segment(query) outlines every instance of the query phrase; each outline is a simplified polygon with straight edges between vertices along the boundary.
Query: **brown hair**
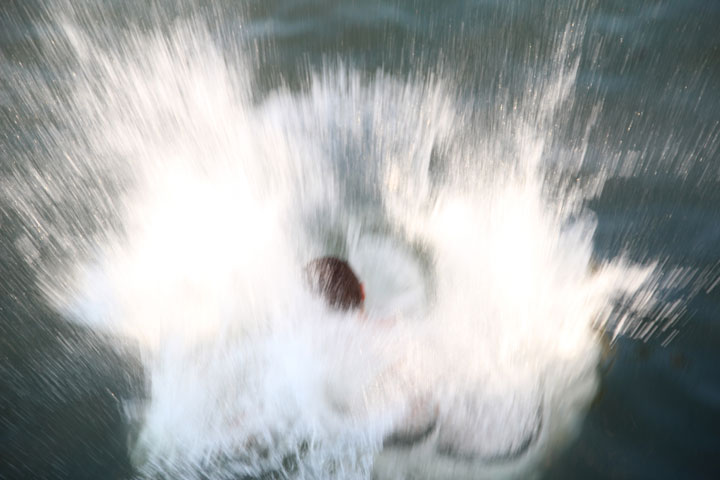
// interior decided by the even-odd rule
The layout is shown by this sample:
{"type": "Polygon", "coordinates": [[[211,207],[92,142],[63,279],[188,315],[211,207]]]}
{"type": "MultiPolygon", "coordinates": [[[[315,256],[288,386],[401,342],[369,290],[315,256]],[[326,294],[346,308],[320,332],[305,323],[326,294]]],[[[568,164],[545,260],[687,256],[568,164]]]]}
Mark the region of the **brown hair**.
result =
{"type": "Polygon", "coordinates": [[[311,290],[322,297],[331,308],[345,311],[362,308],[365,296],[363,286],[347,262],[335,257],[328,256],[319,258],[312,261],[305,267],[305,278],[311,290]]]}

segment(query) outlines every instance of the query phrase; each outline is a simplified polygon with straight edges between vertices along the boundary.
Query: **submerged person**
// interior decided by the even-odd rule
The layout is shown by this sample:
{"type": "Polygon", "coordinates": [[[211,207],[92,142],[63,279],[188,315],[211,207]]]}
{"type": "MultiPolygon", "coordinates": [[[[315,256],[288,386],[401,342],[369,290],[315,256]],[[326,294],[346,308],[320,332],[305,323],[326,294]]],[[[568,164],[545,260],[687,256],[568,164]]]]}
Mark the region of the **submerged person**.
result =
{"type": "Polygon", "coordinates": [[[356,310],[364,311],[365,292],[364,287],[348,263],[336,257],[326,256],[311,261],[305,268],[305,279],[312,292],[324,299],[327,305],[333,309],[344,312],[356,310]]]}
{"type": "MultiPolygon", "coordinates": [[[[366,319],[364,311],[365,303],[365,288],[347,261],[331,256],[326,256],[313,260],[307,264],[304,271],[306,283],[311,291],[323,299],[328,307],[338,312],[357,312],[359,318],[366,319]]],[[[410,445],[427,437],[435,429],[437,413],[437,407],[425,398],[411,397],[408,415],[385,439],[385,445],[410,445]]],[[[378,322],[378,326],[388,327],[391,321],[386,320],[378,322]]],[[[383,377],[394,377],[391,371],[385,371],[383,377]]]]}

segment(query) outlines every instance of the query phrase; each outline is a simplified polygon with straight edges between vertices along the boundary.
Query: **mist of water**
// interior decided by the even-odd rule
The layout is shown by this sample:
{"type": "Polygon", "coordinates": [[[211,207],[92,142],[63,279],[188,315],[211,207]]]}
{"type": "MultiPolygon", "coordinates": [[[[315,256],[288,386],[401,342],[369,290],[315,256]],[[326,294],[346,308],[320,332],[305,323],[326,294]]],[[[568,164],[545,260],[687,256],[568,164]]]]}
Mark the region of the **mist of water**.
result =
{"type": "Polygon", "coordinates": [[[53,247],[35,266],[49,300],[70,318],[138,347],[148,380],[148,395],[124,406],[135,432],[129,446],[139,477],[183,478],[257,476],[269,472],[293,472],[304,478],[394,478],[410,473],[418,477],[472,478],[526,475],[572,434],[596,389],[601,331],[626,328],[616,310],[617,301],[630,297],[637,311],[653,304],[654,268],[632,265],[620,258],[600,265],[593,258],[594,217],[581,206],[591,187],[557,195],[542,162],[548,132],[563,119],[562,107],[572,100],[578,60],[569,31],[558,36],[557,69],[535,86],[540,93],[509,112],[496,105],[507,127],[491,137],[475,124],[472,111],[453,93],[453,79],[395,78],[380,73],[368,79],[344,64],[329,66],[309,79],[305,90],[280,89],[260,100],[253,99],[249,52],[234,56],[222,51],[199,22],[180,23],[161,34],[131,30],[109,45],[98,45],[69,21],[52,36],[77,67],[67,74],[63,98],[39,77],[16,92],[28,104],[51,109],[58,126],[39,135],[46,162],[29,162],[3,183],[29,229],[40,229],[53,247]],[[346,256],[366,284],[367,316],[332,313],[305,290],[300,273],[305,262],[325,253],[346,256]],[[434,430],[411,446],[384,444],[394,432],[436,421],[434,430]]]}

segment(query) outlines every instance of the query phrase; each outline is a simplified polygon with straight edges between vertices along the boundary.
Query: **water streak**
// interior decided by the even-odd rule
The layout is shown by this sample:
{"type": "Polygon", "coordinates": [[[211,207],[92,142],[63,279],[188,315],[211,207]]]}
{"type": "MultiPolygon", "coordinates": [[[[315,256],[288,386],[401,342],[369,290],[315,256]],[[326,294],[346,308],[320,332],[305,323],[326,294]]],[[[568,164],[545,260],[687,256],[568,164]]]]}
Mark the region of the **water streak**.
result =
{"type": "Polygon", "coordinates": [[[49,300],[71,318],[138,346],[149,383],[148,396],[125,404],[128,422],[136,428],[129,448],[140,478],[233,478],[283,472],[305,478],[394,478],[410,473],[418,477],[473,478],[528,474],[546,454],[570,437],[596,389],[600,330],[625,331],[630,313],[652,307],[655,270],[619,259],[599,264],[593,258],[594,217],[583,208],[583,200],[597,191],[591,186],[561,191],[545,162],[554,125],[565,120],[562,108],[573,101],[579,55],[572,47],[583,32],[578,24],[557,36],[557,55],[532,94],[518,103],[496,104],[504,129],[485,135],[474,111],[453,94],[453,79],[414,77],[399,79],[380,73],[369,79],[345,64],[330,65],[308,80],[306,90],[279,89],[261,100],[254,99],[249,58],[224,53],[199,21],[182,22],[158,32],[127,31],[103,45],[68,20],[50,38],[76,68],[58,72],[68,93],[61,96],[40,77],[14,92],[35,109],[51,108],[56,125],[37,136],[46,157],[31,157],[2,182],[28,232],[25,249],[41,251],[34,228],[54,247],[34,264],[49,300]],[[314,256],[329,253],[347,256],[368,287],[367,319],[330,312],[303,287],[300,270],[314,256]],[[435,426],[412,445],[382,445],[393,433],[415,423],[435,426]]]}

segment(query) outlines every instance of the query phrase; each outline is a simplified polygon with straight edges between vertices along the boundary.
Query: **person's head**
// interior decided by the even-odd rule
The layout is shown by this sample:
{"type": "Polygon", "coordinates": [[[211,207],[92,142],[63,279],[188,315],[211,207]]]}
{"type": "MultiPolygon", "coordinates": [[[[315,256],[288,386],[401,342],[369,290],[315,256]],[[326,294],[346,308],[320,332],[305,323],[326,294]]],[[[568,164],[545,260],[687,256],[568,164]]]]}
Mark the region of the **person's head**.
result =
{"type": "Polygon", "coordinates": [[[322,297],[330,307],[341,311],[362,310],[365,297],[363,286],[347,262],[335,257],[326,256],[313,260],[305,267],[305,278],[312,292],[322,297]]]}

